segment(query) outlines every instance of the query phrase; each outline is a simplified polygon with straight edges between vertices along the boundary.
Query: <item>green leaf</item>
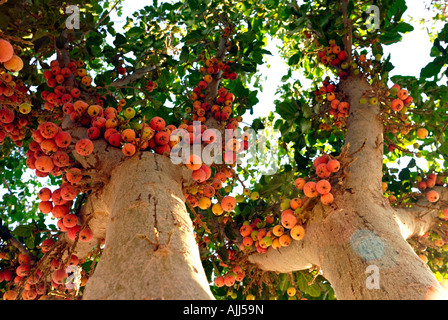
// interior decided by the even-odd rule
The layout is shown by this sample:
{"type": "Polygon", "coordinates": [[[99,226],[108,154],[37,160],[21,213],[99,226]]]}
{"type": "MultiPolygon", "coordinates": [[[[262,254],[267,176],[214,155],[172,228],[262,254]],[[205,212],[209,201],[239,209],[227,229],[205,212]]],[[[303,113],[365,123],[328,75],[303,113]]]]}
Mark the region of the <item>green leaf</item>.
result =
{"type": "Polygon", "coordinates": [[[279,11],[279,15],[282,20],[287,20],[291,15],[292,14],[291,7],[287,6],[282,6],[279,11]]]}
{"type": "Polygon", "coordinates": [[[448,142],[444,142],[444,144],[443,142],[439,148],[440,152],[446,155],[448,155],[448,142]]]}
{"type": "Polygon", "coordinates": [[[398,32],[392,31],[387,31],[379,37],[381,43],[387,45],[388,45],[401,41],[402,37],[398,32]]]}
{"type": "Polygon", "coordinates": [[[113,44],[117,47],[120,47],[127,43],[127,38],[123,35],[119,33],[117,33],[114,42],[113,40],[113,44]]]}
{"type": "Polygon", "coordinates": [[[321,290],[317,284],[315,283],[314,283],[310,286],[308,286],[308,290],[307,292],[310,296],[315,297],[319,297],[321,294],[321,290]]]}
{"type": "Polygon", "coordinates": [[[256,105],[259,101],[259,99],[257,97],[257,91],[252,91],[247,98],[251,106],[252,106],[256,105]]]}
{"type": "Polygon", "coordinates": [[[93,262],[92,260],[88,260],[82,264],[82,267],[85,272],[88,273],[90,272],[93,262]]]}
{"type": "MultiPolygon", "coordinates": [[[[328,15],[324,15],[320,17],[320,19],[319,23],[320,27],[324,29],[327,24],[329,23],[330,19],[328,15]]],[[[351,1],[350,3],[352,3],[351,1]]]]}
{"type": "Polygon", "coordinates": [[[197,0],[187,0],[187,2],[190,8],[194,10],[198,10],[200,8],[199,1],[197,0]]]}
{"type": "Polygon", "coordinates": [[[302,121],[300,123],[301,132],[304,134],[308,133],[308,132],[311,128],[312,124],[311,121],[310,121],[306,119],[302,119],[302,121]]]}
{"type": "Polygon", "coordinates": [[[302,114],[304,118],[310,118],[313,114],[313,112],[311,108],[307,107],[303,107],[302,110],[302,114]]]}
{"type": "Polygon", "coordinates": [[[35,247],[35,238],[34,236],[32,237],[27,238],[25,242],[26,246],[30,249],[34,249],[35,247]]]}
{"type": "Polygon", "coordinates": [[[273,55],[270,51],[265,49],[261,49],[260,52],[265,55],[271,55],[272,56],[273,55]]]}
{"type": "Polygon", "coordinates": [[[395,28],[398,32],[403,33],[405,33],[410,32],[414,30],[414,27],[411,25],[405,22],[399,22],[395,28]]]}
{"type": "Polygon", "coordinates": [[[37,53],[40,49],[41,48],[47,46],[50,42],[50,37],[47,35],[35,40],[34,43],[34,49],[37,53]]]}
{"type": "Polygon", "coordinates": [[[429,78],[435,76],[439,73],[441,69],[446,63],[446,58],[444,57],[437,57],[433,60],[435,61],[430,62],[423,68],[422,69],[420,73],[420,77],[425,78],[429,78]]]}
{"type": "Polygon", "coordinates": [[[21,225],[17,227],[16,227],[13,232],[14,235],[26,238],[26,237],[30,237],[34,228],[34,226],[30,225],[21,225]]]}
{"type": "Polygon", "coordinates": [[[131,38],[137,38],[144,34],[145,31],[140,27],[131,27],[126,33],[127,36],[131,38]]]}
{"type": "Polygon", "coordinates": [[[305,293],[307,292],[308,286],[308,282],[306,278],[305,277],[301,271],[299,274],[298,272],[296,279],[297,277],[296,282],[298,286],[299,290],[305,293]]]}
{"type": "Polygon", "coordinates": [[[237,238],[237,237],[233,228],[231,224],[226,224],[224,231],[225,231],[226,237],[230,240],[236,240],[237,238]]]}
{"type": "Polygon", "coordinates": [[[290,285],[288,274],[284,273],[283,273],[279,275],[279,288],[282,292],[283,291],[287,290],[290,285]]]}
{"type": "Polygon", "coordinates": [[[417,164],[415,159],[413,159],[415,158],[411,159],[407,167],[410,168],[414,168],[417,164]]]}
{"type": "Polygon", "coordinates": [[[410,170],[408,168],[404,168],[404,169],[400,171],[399,176],[400,180],[403,181],[408,180],[410,177],[410,170]]]}
{"type": "Polygon", "coordinates": [[[283,102],[276,106],[276,111],[283,119],[290,120],[294,120],[294,119],[298,114],[299,111],[298,110],[293,104],[287,102],[283,102]]]}
{"type": "Polygon", "coordinates": [[[288,81],[291,78],[292,74],[292,70],[293,69],[289,68],[288,69],[287,75],[286,73],[283,77],[282,75],[281,81],[284,82],[288,81]]]}
{"type": "Polygon", "coordinates": [[[291,130],[292,129],[292,125],[288,122],[283,122],[280,127],[280,132],[282,136],[286,136],[291,130]]]}
{"type": "Polygon", "coordinates": [[[297,283],[300,290],[301,291],[313,297],[318,297],[320,296],[322,292],[319,286],[314,282],[310,286],[309,284],[312,279],[312,278],[311,274],[306,274],[302,272],[300,272],[297,277],[296,283],[297,283]]]}
{"type": "Polygon", "coordinates": [[[189,56],[190,52],[189,51],[189,47],[185,45],[184,47],[183,45],[181,52],[179,60],[181,64],[188,62],[189,60],[189,56]]]}
{"type": "Polygon", "coordinates": [[[228,261],[229,257],[229,253],[227,248],[222,246],[221,246],[216,249],[216,250],[218,254],[221,259],[225,264],[228,261]]]}
{"type": "Polygon", "coordinates": [[[448,42],[448,23],[445,23],[444,27],[442,29],[439,33],[438,35],[438,39],[443,42],[448,42]]]}
{"type": "Polygon", "coordinates": [[[234,93],[236,97],[242,96],[246,96],[249,94],[249,90],[246,88],[244,86],[240,79],[237,79],[235,82],[235,86],[233,90],[234,93]]]}
{"type": "Polygon", "coordinates": [[[260,195],[264,196],[265,195],[271,194],[276,190],[280,189],[284,184],[284,182],[282,178],[278,176],[275,176],[275,177],[271,179],[265,184],[261,187],[259,191],[260,195]]]}
{"type": "Polygon", "coordinates": [[[438,38],[434,40],[433,46],[431,49],[430,56],[432,57],[436,57],[441,55],[442,54],[446,54],[446,50],[441,46],[439,38],[438,38]]]}
{"type": "Polygon", "coordinates": [[[302,57],[302,55],[299,51],[299,53],[297,53],[290,57],[289,62],[288,60],[288,65],[292,66],[298,64],[298,63],[302,57]]]}

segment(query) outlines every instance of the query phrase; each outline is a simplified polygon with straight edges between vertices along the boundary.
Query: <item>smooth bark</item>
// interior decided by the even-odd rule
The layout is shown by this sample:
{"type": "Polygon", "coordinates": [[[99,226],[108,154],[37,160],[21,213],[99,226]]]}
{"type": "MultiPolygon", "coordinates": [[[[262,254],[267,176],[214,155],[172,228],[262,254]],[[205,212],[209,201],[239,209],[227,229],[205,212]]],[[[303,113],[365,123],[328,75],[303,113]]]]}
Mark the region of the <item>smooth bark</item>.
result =
{"type": "Polygon", "coordinates": [[[88,281],[83,299],[191,299],[196,300],[213,299],[201,262],[193,231],[192,223],[184,204],[185,200],[182,190],[182,168],[173,165],[168,158],[150,153],[144,153],[139,156],[127,159],[113,170],[110,181],[101,191],[103,203],[107,203],[109,214],[106,236],[105,250],[93,275],[88,281]]]}
{"type": "Polygon", "coordinates": [[[319,267],[323,275],[331,284],[338,299],[427,299],[446,298],[446,294],[427,265],[420,259],[408,243],[407,238],[416,235],[420,235],[431,227],[435,220],[436,208],[429,213],[424,221],[417,219],[418,209],[393,209],[383,195],[381,187],[383,148],[383,128],[379,115],[379,106],[360,105],[359,100],[365,91],[369,89],[369,84],[359,77],[352,77],[341,83],[350,105],[350,112],[347,122],[346,144],[355,154],[356,160],[350,164],[349,171],[343,185],[335,188],[335,202],[329,206],[316,205],[306,226],[306,234],[303,240],[294,242],[289,246],[276,250],[271,248],[266,254],[255,254],[250,257],[250,261],[257,264],[260,268],[283,273],[306,269],[315,266],[319,267]]]}

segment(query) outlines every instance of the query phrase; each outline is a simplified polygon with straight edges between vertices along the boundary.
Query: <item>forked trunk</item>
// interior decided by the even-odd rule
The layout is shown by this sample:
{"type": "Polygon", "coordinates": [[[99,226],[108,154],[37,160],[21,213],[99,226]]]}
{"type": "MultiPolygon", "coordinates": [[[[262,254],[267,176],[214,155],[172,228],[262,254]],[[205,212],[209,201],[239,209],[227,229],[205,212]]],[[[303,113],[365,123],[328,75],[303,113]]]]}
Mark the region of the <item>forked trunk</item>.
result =
{"type": "Polygon", "coordinates": [[[347,96],[347,100],[350,104],[350,112],[347,122],[346,144],[357,159],[350,164],[349,171],[343,185],[334,189],[335,201],[329,206],[324,206],[319,203],[313,208],[304,239],[300,241],[293,241],[290,246],[277,250],[271,249],[265,254],[251,255],[250,260],[259,265],[262,269],[280,272],[290,272],[317,266],[332,286],[338,299],[435,299],[446,298],[446,294],[429,268],[417,255],[406,240],[410,236],[420,234],[432,225],[428,217],[434,217],[437,210],[433,210],[424,221],[418,222],[412,211],[405,209],[398,210],[392,207],[382,194],[383,130],[379,107],[366,104],[362,106],[359,102],[364,92],[370,89],[370,85],[359,77],[352,77],[340,83],[347,96]]]}
{"type": "Polygon", "coordinates": [[[168,158],[150,153],[142,154],[125,160],[113,169],[110,180],[98,196],[106,207],[109,215],[105,241],[105,248],[93,275],[87,283],[83,299],[127,299],[131,300],[154,299],[191,299],[196,300],[213,299],[206,276],[203,269],[193,231],[192,222],[184,204],[185,200],[182,190],[182,169],[172,164],[168,158]]]}

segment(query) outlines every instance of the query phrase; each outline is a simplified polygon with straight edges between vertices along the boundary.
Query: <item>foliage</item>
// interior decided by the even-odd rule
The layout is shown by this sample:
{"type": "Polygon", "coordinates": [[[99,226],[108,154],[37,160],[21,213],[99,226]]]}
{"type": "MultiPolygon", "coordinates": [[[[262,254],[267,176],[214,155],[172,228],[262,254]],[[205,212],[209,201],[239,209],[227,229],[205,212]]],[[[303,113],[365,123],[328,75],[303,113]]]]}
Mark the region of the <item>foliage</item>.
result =
{"type": "MultiPolygon", "coordinates": [[[[10,136],[5,138],[0,151],[1,175],[5,189],[0,203],[2,231],[0,270],[15,270],[19,263],[19,249],[3,237],[9,232],[38,260],[44,256],[43,240],[63,234],[55,220],[40,211],[37,192],[46,186],[55,191],[66,179],[65,173],[36,176],[26,161],[33,134],[40,124],[53,121],[60,124],[67,115],[62,104],[51,105],[45,97],[56,89],[48,83],[48,72],[54,69],[53,61],[61,61],[68,53],[69,61],[75,62],[73,84],[95,105],[116,110],[119,132],[129,129],[141,132],[155,116],[178,129],[196,119],[193,101],[200,100],[201,91],[194,91],[207,73],[208,62],[228,71],[230,76],[218,84],[236,97],[231,104],[231,119],[219,118],[225,125],[236,124],[242,132],[242,117],[248,113],[256,115],[261,103],[256,94],[263,89],[259,67],[265,63],[264,58],[272,53],[266,48],[268,37],[282,40],[281,54],[289,69],[278,86],[274,112],[265,119],[256,118],[249,128],[256,130],[269,128],[279,130],[277,173],[270,175],[259,174],[258,164],[211,166],[211,186],[219,172],[226,175],[212,200],[220,204],[225,197],[235,197],[237,206],[223,214],[214,212],[212,203],[202,208],[198,204],[203,187],[192,186],[186,193],[204,268],[216,299],[246,299],[252,295],[258,299],[335,299],[333,289],[317,270],[303,271],[279,275],[259,270],[247,261],[247,253],[241,246],[240,227],[251,223],[255,230],[280,224],[284,201],[303,196],[293,181],[314,171],[314,160],[324,154],[336,159],[343,151],[345,131],[343,121],[338,124],[328,112],[329,103],[318,91],[324,85],[337,84],[346,72],[361,72],[379,92],[387,91],[393,83],[407,89],[414,102],[398,113],[391,113],[387,100],[380,96],[386,128],[383,182],[387,183],[386,197],[397,195],[397,206],[411,204],[419,182],[432,172],[445,179],[448,160],[447,120],[448,92],[441,82],[447,74],[447,57],[448,27],[443,28],[434,39],[430,62],[421,70],[420,78],[388,75],[394,67],[384,54],[383,47],[400,41],[403,33],[412,32],[413,27],[402,18],[406,8],[405,0],[349,1],[345,9],[342,1],[315,0],[302,2],[273,0],[240,2],[196,0],[160,3],[156,0],[127,17],[123,34],[117,31],[110,16],[112,10],[122,11],[121,2],[93,1],[85,2],[36,1],[8,1],[0,6],[0,37],[11,42],[25,64],[20,72],[0,71],[13,75],[13,82],[26,88],[11,105],[5,103],[3,108],[13,107],[18,117],[28,121],[19,138],[10,136]],[[323,63],[318,54],[333,44],[347,50],[344,35],[352,32],[353,64],[346,66],[323,63]],[[365,22],[368,18],[366,7],[374,3],[380,8],[381,26],[376,30],[367,30],[365,22]],[[79,5],[81,16],[79,29],[66,29],[66,5],[79,5]],[[216,277],[237,274],[236,267],[244,268],[245,276],[234,286],[215,285],[216,277]],[[32,111],[24,114],[17,109],[24,101],[32,104],[32,111]],[[311,88],[304,88],[300,80],[293,77],[298,72],[311,83],[311,88]],[[420,127],[428,128],[429,135],[421,139],[415,132],[420,127]],[[419,159],[427,160],[428,170],[417,165],[419,159]],[[213,58],[221,55],[223,38],[226,51],[216,62],[213,58]],[[291,296],[286,291],[293,286],[298,293],[291,296]],[[126,110],[136,112],[132,117],[125,115],[126,110]],[[400,161],[400,170],[392,165],[400,161]],[[84,75],[74,74],[83,69],[84,75]],[[409,161],[403,165],[405,155],[409,161]]],[[[446,277],[446,246],[428,240],[447,239],[441,232],[446,223],[442,214],[439,226],[421,243],[415,245],[417,249],[428,248],[429,265],[442,278],[446,277]]],[[[92,186],[83,186],[70,207],[70,213],[77,215],[92,186]]],[[[85,284],[102,250],[98,246],[92,259],[83,262],[81,283],[85,284]]],[[[62,296],[72,294],[55,284],[53,290],[62,296]]],[[[0,282],[0,291],[10,290],[11,282],[0,282]]],[[[155,146],[142,149],[159,153],[155,146]]],[[[3,88],[10,83],[2,78],[3,88]]],[[[76,156],[70,153],[71,161],[76,162],[76,156]]],[[[249,250],[262,250],[252,246],[249,250]]]]}

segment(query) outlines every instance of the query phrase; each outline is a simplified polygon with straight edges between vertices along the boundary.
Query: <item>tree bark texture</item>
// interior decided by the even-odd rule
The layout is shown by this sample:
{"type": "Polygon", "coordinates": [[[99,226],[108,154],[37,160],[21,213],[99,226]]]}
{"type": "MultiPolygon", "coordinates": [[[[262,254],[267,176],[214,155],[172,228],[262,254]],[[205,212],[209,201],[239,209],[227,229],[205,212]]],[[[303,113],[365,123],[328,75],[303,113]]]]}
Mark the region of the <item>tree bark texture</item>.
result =
{"type": "Polygon", "coordinates": [[[113,170],[110,181],[101,191],[103,201],[107,206],[109,214],[106,236],[105,250],[93,275],[88,282],[83,299],[213,299],[201,262],[197,245],[194,236],[191,220],[186,210],[182,187],[182,170],[172,164],[168,158],[150,153],[144,153],[139,156],[127,159],[113,170]]]}
{"type": "Polygon", "coordinates": [[[364,92],[370,88],[369,84],[359,77],[351,77],[340,83],[350,105],[345,144],[351,152],[357,151],[355,155],[356,160],[351,163],[344,184],[333,189],[335,202],[326,207],[319,202],[312,210],[312,217],[307,223],[305,237],[300,241],[294,241],[288,246],[277,250],[270,248],[266,254],[255,254],[250,257],[250,261],[257,264],[260,268],[283,273],[306,269],[315,266],[319,267],[323,275],[331,284],[334,289],[337,299],[438,299],[448,297],[429,268],[417,255],[406,240],[410,237],[423,234],[434,223],[437,212],[437,206],[422,219],[416,219],[419,209],[397,208],[392,207],[384,196],[381,190],[383,157],[383,126],[379,116],[379,107],[367,104],[361,105],[359,101],[364,92]]]}
{"type": "MultiPolygon", "coordinates": [[[[185,205],[185,198],[182,188],[192,182],[191,171],[183,166],[174,165],[168,157],[148,152],[138,153],[132,157],[124,156],[121,149],[111,147],[103,140],[95,140],[94,145],[94,152],[86,157],[76,156],[78,163],[82,166],[85,179],[95,187],[80,211],[80,223],[92,229],[94,236],[90,242],[77,242],[73,253],[83,260],[105,239],[105,247],[94,272],[86,286],[82,299],[91,300],[122,300],[166,299],[170,300],[185,299],[202,300],[214,298],[212,294],[203,268],[194,234],[192,222],[185,205]]],[[[67,121],[63,129],[71,131],[74,142],[86,137],[86,128],[70,128],[71,123],[67,121]]],[[[72,244],[74,241],[66,237],[66,241],[72,244]]]]}
{"type": "Polygon", "coordinates": [[[112,171],[110,181],[100,192],[101,200],[107,209],[109,215],[106,233],[105,249],[95,270],[86,287],[83,299],[170,299],[187,299],[200,300],[213,298],[201,262],[193,231],[192,223],[184,204],[185,200],[182,190],[182,170],[170,162],[169,158],[150,153],[142,153],[141,155],[127,159],[121,163],[112,171]]]}

